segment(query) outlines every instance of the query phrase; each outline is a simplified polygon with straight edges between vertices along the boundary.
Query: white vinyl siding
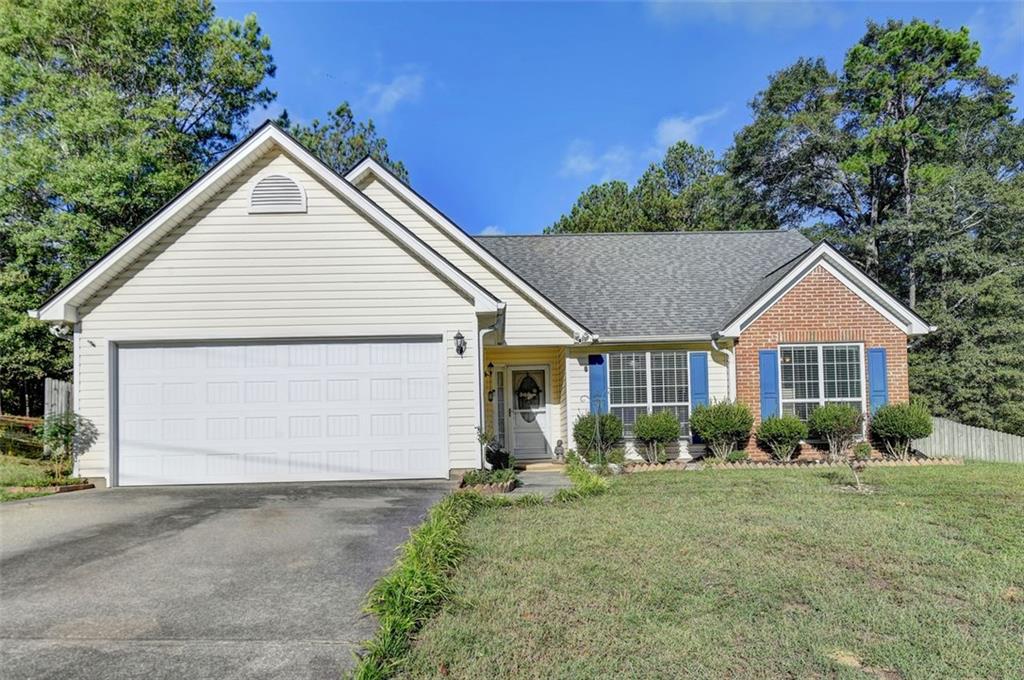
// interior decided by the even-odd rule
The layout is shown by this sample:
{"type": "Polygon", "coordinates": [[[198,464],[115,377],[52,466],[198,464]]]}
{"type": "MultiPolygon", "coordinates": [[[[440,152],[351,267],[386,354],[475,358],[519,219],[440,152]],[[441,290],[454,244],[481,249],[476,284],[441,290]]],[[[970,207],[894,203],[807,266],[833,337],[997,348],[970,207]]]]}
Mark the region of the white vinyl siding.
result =
{"type": "Polygon", "coordinates": [[[452,467],[475,467],[479,459],[476,437],[476,317],[473,304],[284,154],[274,151],[259,159],[93,296],[81,309],[79,386],[80,411],[97,423],[100,439],[80,461],[81,475],[104,477],[109,474],[109,344],[116,340],[311,339],[442,336],[445,355],[449,454],[452,467]],[[270,173],[284,174],[300,181],[308,199],[306,214],[249,214],[249,194],[256,179],[270,173]],[[452,337],[460,330],[467,339],[468,349],[462,358],[455,353],[452,337]]]}
{"type": "Polygon", "coordinates": [[[509,284],[504,278],[500,277],[450,236],[432,223],[384,184],[372,178],[367,182],[360,185],[360,189],[371,199],[481,286],[506,304],[505,343],[510,346],[535,345],[570,345],[574,342],[571,333],[553,320],[509,284]]]}
{"type": "Polygon", "coordinates": [[[782,414],[793,415],[806,422],[814,408],[828,403],[844,403],[855,407],[863,413],[865,411],[863,361],[863,347],[858,344],[811,344],[807,345],[783,345],[779,349],[781,396],[782,414]]]}

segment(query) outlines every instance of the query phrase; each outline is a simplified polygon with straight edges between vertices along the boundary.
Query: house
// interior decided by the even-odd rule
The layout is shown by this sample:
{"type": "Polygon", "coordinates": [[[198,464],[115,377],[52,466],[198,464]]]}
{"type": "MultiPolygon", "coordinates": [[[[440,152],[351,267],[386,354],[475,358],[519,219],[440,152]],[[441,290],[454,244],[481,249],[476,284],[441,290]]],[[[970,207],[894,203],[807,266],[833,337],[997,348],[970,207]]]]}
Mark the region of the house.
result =
{"type": "Polygon", "coordinates": [[[629,425],[639,412],[668,408],[685,424],[695,405],[728,398],[744,401],[761,417],[782,412],[805,416],[815,404],[839,399],[866,410],[908,398],[906,340],[931,328],[826,243],[815,246],[795,232],[666,233],[474,238],[370,158],[340,177],[279,128],[268,122],[34,313],[37,318],[73,329],[75,410],[93,421],[100,436],[79,461],[79,474],[117,485],[182,484],[300,480],[438,478],[482,464],[477,428],[492,430],[522,461],[549,458],[559,442],[573,448],[571,425],[578,414],[611,409],[629,425]]]}

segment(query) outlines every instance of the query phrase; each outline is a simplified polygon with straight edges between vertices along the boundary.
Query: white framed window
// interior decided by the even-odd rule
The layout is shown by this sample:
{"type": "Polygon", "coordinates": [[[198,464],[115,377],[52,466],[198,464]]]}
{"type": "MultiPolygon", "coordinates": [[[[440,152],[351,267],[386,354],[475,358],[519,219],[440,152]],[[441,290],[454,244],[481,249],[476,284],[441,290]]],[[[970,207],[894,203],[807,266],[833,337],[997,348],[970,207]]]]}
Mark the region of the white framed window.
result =
{"type": "Polygon", "coordinates": [[[794,415],[806,422],[812,411],[819,406],[829,403],[844,403],[855,407],[862,413],[866,412],[864,377],[864,349],[862,344],[799,344],[779,346],[781,411],[783,415],[794,415]]]}
{"type": "Polygon", "coordinates": [[[689,400],[688,352],[676,350],[657,350],[641,352],[613,352],[608,354],[609,411],[622,419],[625,439],[632,439],[634,423],[638,414],[666,410],[672,411],[679,420],[683,433],[689,433],[689,400]]]}

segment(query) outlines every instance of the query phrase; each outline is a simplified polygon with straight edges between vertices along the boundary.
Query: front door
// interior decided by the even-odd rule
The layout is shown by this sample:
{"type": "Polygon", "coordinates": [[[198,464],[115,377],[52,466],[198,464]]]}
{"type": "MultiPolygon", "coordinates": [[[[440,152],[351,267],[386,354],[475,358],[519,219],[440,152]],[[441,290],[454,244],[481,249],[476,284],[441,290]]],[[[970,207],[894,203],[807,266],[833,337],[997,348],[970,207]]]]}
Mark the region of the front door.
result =
{"type": "Polygon", "coordinates": [[[510,371],[510,408],[513,455],[520,460],[546,459],[551,457],[548,435],[549,414],[547,405],[548,391],[547,367],[512,367],[510,371]]]}

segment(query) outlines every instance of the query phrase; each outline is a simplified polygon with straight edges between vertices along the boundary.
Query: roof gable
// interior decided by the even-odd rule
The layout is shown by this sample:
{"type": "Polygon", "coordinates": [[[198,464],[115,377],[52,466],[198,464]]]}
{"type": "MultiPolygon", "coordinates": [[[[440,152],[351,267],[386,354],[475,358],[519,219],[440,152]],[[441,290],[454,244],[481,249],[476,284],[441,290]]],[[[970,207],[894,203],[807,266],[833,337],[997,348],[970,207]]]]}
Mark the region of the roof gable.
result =
{"type": "Polygon", "coordinates": [[[131,232],[119,243],[95,263],[48,300],[33,315],[42,320],[58,322],[73,322],[78,320],[78,307],[156,243],[165,234],[198,209],[234,178],[275,146],[287,154],[301,167],[322,182],[333,192],[390,236],[412,255],[421,261],[473,301],[479,311],[496,311],[502,306],[500,301],[436,252],[277,126],[268,121],[252,133],[194,183],[183,191],[148,220],[131,232]]]}
{"type": "MultiPolygon", "coordinates": [[[[555,301],[546,296],[522,277],[505,262],[496,257],[435,206],[374,159],[368,156],[346,174],[346,179],[366,192],[371,182],[377,182],[407,206],[463,252],[486,269],[484,281],[496,277],[515,294],[547,316],[578,339],[587,339],[593,336],[592,331],[555,301]]],[[[511,304],[513,300],[503,297],[504,302],[511,304]]]]}
{"type": "Polygon", "coordinates": [[[800,257],[782,266],[749,294],[747,299],[735,309],[735,313],[718,333],[727,337],[736,337],[775,304],[790,290],[817,268],[822,267],[890,322],[909,336],[928,334],[935,329],[901,301],[886,291],[876,282],[860,270],[827,241],[819,244],[800,257]]]}

